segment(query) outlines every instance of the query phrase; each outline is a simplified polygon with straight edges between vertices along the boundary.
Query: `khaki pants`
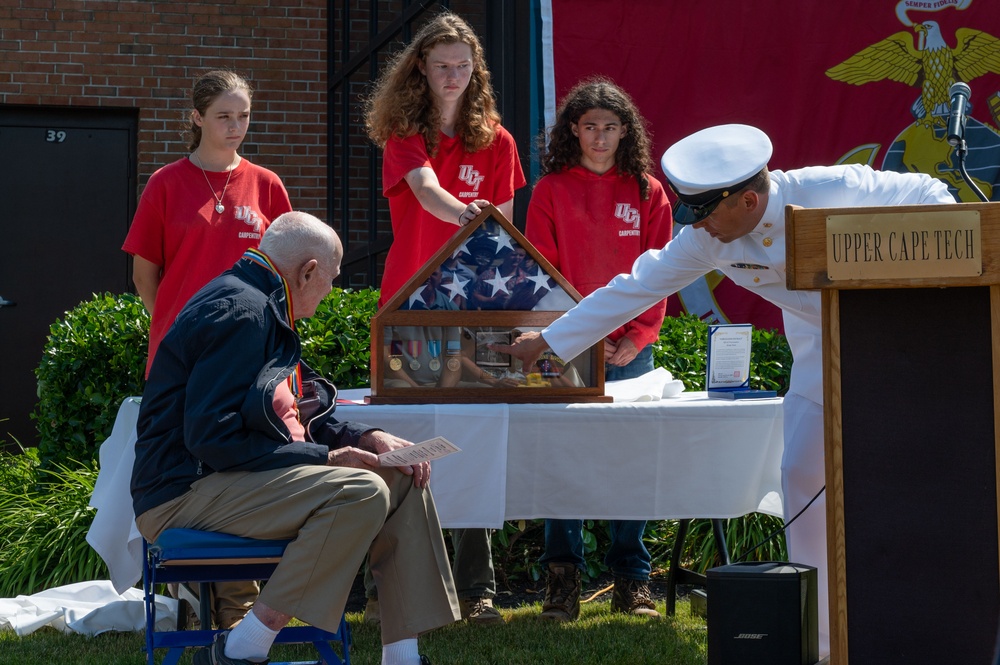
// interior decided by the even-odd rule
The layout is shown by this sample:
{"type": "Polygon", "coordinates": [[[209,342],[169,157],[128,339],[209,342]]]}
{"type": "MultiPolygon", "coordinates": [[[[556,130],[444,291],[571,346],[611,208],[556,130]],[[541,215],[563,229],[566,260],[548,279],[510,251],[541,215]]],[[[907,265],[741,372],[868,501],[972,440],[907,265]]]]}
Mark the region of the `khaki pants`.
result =
{"type": "Polygon", "coordinates": [[[411,478],[392,468],[370,471],[338,467],[300,465],[271,471],[214,473],[192,484],[190,492],[144,513],[136,519],[139,531],[151,542],[166,528],[193,528],[261,539],[294,539],[259,596],[260,602],[324,630],[337,630],[350,590],[364,556],[368,553],[380,600],[383,644],[404,639],[460,619],[460,612],[440,526],[430,491],[413,488],[411,478]]]}
{"type": "MultiPolygon", "coordinates": [[[[471,528],[469,529],[450,529],[453,548],[452,571],[458,596],[462,600],[473,598],[494,598],[496,594],[496,585],[491,553],[491,531],[487,529],[471,528]]],[[[379,599],[369,566],[365,564],[363,579],[366,597],[370,599],[379,599]]]]}

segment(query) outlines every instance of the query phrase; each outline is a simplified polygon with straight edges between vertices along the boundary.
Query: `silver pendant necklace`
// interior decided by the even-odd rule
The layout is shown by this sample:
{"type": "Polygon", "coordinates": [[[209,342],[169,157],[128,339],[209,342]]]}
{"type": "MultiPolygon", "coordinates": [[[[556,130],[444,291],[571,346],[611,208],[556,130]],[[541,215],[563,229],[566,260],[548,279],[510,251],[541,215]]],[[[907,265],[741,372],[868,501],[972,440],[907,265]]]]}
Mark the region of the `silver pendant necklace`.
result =
{"type": "Polygon", "coordinates": [[[230,167],[225,185],[221,196],[217,196],[214,188],[209,180],[206,172],[201,163],[200,158],[195,152],[193,155],[198,162],[199,167],[203,174],[212,194],[216,201],[215,209],[217,213],[221,214],[225,211],[225,207],[222,202],[232,174],[234,167],[230,167]]]}

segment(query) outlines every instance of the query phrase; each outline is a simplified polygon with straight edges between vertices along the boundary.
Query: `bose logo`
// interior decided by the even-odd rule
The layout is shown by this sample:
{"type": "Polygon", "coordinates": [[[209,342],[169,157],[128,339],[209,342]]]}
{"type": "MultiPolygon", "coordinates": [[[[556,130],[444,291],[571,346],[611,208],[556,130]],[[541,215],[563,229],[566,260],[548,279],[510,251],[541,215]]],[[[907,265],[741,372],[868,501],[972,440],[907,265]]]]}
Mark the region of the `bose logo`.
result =
{"type": "Polygon", "coordinates": [[[742,640],[760,640],[766,638],[768,634],[752,633],[740,633],[733,639],[742,640]]]}

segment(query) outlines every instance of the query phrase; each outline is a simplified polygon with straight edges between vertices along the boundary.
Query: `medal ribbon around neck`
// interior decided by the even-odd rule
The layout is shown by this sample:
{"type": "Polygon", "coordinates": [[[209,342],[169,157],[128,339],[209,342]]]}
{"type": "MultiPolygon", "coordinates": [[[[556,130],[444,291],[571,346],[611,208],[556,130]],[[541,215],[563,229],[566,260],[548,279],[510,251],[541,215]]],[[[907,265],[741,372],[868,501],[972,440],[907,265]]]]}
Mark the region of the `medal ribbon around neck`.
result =
{"type": "MultiPolygon", "coordinates": [[[[256,249],[250,248],[243,254],[242,258],[263,267],[271,272],[281,283],[285,296],[287,323],[294,332],[295,328],[291,293],[287,282],[280,273],[267,255],[256,249]]],[[[303,394],[301,375],[301,363],[297,363],[292,373],[288,378],[289,388],[296,397],[301,398],[303,394]]]]}

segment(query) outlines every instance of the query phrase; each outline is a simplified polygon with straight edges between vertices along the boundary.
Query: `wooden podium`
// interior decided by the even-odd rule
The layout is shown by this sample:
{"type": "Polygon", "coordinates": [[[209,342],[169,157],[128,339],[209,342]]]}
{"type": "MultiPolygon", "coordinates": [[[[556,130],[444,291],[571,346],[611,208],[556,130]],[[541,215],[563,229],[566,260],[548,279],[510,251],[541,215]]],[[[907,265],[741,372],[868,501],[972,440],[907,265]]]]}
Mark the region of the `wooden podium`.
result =
{"type": "Polygon", "coordinates": [[[822,290],[826,472],[832,665],[991,663],[1000,617],[1000,575],[998,449],[1000,426],[1000,203],[868,208],[814,209],[786,208],[788,288],[822,290]]]}

